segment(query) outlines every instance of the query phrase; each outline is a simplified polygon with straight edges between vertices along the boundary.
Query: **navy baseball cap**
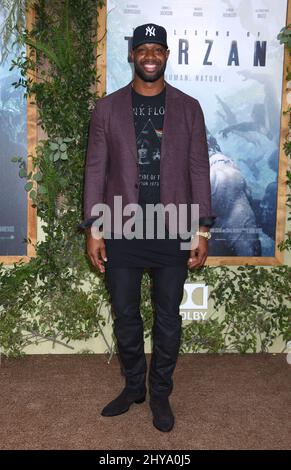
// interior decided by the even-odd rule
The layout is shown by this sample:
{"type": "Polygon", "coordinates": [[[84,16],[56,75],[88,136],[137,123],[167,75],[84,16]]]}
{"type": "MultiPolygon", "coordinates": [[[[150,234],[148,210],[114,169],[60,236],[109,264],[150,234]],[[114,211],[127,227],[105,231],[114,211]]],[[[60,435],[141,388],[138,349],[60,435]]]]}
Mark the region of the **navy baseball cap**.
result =
{"type": "Polygon", "coordinates": [[[166,49],[168,48],[167,41],[167,33],[165,28],[161,26],[152,23],[148,23],[137,27],[134,30],[132,44],[132,49],[133,49],[142,44],[149,43],[155,43],[163,45],[166,49]]]}

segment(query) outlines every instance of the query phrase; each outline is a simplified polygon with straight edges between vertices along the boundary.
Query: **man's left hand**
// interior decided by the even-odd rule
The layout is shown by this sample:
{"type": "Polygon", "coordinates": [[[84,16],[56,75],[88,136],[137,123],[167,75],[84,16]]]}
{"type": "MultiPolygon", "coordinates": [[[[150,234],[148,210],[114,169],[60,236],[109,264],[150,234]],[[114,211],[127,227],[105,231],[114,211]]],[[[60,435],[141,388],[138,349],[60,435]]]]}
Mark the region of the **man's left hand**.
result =
{"type": "Polygon", "coordinates": [[[188,268],[190,269],[194,268],[196,269],[202,267],[205,263],[206,259],[208,255],[208,241],[205,237],[198,236],[199,240],[198,242],[198,246],[195,248],[190,250],[190,255],[188,261],[188,268]]]}

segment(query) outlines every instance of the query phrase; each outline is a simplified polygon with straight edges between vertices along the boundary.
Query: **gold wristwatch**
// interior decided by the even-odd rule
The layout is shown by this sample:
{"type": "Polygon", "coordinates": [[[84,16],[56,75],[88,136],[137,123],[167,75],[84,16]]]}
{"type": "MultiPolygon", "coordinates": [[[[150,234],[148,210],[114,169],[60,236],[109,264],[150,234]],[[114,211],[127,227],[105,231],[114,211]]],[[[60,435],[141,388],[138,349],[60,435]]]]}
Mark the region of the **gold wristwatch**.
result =
{"type": "Polygon", "coordinates": [[[209,240],[211,238],[211,234],[208,230],[207,232],[205,231],[206,232],[201,231],[197,231],[196,234],[205,238],[209,240]]]}

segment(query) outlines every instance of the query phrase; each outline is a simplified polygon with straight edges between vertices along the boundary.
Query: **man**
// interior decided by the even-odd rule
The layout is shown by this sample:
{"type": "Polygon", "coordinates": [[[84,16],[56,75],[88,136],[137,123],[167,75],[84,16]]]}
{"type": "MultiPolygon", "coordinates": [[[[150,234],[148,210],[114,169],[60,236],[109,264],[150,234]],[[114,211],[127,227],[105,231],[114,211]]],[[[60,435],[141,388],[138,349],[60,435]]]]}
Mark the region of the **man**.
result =
{"type": "MultiPolygon", "coordinates": [[[[139,204],[142,209],[142,217],[136,216],[136,224],[142,223],[143,231],[147,223],[154,226],[154,238],[133,238],[123,235],[118,238],[105,237],[99,226],[87,231],[87,251],[92,264],[104,273],[110,294],[115,315],[114,328],[121,363],[126,383],[122,392],[102,410],[102,416],[114,416],[126,412],[133,403],[142,403],[146,396],[146,376],[147,366],[144,351],[143,323],[140,313],[140,287],[144,268],[150,268],[152,273],[155,314],[153,329],[153,347],[149,375],[150,406],[153,414],[153,425],[162,432],[170,431],[174,424],[174,417],[169,401],[173,386],[172,378],[179,351],[182,318],[179,314],[179,306],[183,297],[183,288],[187,275],[187,268],[199,268],[204,264],[207,256],[207,243],[212,223],[208,152],[203,114],[198,101],[164,82],[164,73],[169,55],[166,29],[153,23],[136,27],[133,36],[131,58],[134,64],[134,80],[125,87],[97,101],[91,117],[85,176],[85,191],[84,195],[86,226],[90,225],[95,215],[93,207],[104,202],[111,208],[111,235],[117,234],[112,217],[115,196],[122,196],[122,209],[128,204],[139,204]],[[181,236],[170,237],[169,221],[166,214],[165,238],[159,239],[155,227],[160,221],[146,214],[147,205],[158,203],[179,205],[199,204],[199,245],[189,251],[180,249],[181,236]]],[[[122,226],[126,225],[126,215],[122,213],[122,226]]]]}

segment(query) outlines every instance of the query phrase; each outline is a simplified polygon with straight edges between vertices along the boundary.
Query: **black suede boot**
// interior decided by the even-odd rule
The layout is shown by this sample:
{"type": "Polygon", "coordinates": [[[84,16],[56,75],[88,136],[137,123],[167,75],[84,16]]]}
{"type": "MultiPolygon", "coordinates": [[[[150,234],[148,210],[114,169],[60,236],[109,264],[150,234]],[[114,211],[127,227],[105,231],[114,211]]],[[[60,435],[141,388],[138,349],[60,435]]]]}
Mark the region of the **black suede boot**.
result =
{"type": "Polygon", "coordinates": [[[150,397],[150,407],[152,411],[153,417],[153,425],[159,430],[163,432],[169,432],[173,428],[175,419],[170,405],[168,397],[150,397]]]}
{"type": "Polygon", "coordinates": [[[114,416],[122,414],[128,411],[131,405],[135,403],[139,404],[144,402],[146,397],[146,390],[139,393],[128,389],[124,388],[122,392],[117,396],[117,398],[112,401],[104,407],[101,413],[102,416],[114,416]]]}

